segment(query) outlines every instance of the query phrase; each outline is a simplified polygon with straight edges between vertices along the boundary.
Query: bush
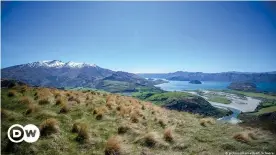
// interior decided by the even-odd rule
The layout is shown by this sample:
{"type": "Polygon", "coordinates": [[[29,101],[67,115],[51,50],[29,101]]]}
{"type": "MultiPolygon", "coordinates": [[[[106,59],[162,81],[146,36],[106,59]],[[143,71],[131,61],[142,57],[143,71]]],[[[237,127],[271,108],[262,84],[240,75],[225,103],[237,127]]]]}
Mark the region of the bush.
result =
{"type": "Polygon", "coordinates": [[[58,121],[56,119],[52,118],[48,119],[47,119],[40,124],[40,132],[42,136],[46,136],[56,133],[60,132],[59,131],[58,121]]]}
{"type": "Polygon", "coordinates": [[[117,136],[112,136],[114,137],[109,138],[106,144],[105,153],[105,155],[120,155],[122,154],[122,150],[121,141],[118,139],[121,139],[117,136]]]}

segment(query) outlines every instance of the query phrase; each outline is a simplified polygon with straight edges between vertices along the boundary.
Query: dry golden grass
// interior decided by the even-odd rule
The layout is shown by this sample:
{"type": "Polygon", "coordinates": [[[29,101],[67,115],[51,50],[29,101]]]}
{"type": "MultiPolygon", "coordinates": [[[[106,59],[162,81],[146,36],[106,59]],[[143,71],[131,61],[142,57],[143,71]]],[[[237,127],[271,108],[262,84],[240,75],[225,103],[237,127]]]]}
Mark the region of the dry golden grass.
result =
{"type": "Polygon", "coordinates": [[[251,140],[250,139],[247,133],[243,132],[239,132],[241,133],[236,133],[233,137],[234,139],[241,142],[247,143],[251,140]]]}
{"type": "Polygon", "coordinates": [[[56,105],[61,105],[65,103],[65,100],[60,97],[59,97],[57,98],[56,99],[56,105]]]}
{"type": "Polygon", "coordinates": [[[81,123],[78,125],[78,132],[77,132],[78,134],[76,138],[77,141],[82,142],[87,142],[89,140],[90,136],[89,137],[89,132],[87,124],[81,123]]]}
{"type": "Polygon", "coordinates": [[[33,102],[33,101],[30,97],[24,96],[22,97],[20,97],[18,102],[22,104],[29,105],[27,104],[32,104],[33,102]]]}
{"type": "Polygon", "coordinates": [[[174,140],[172,130],[172,128],[167,128],[164,130],[164,134],[163,137],[164,135],[164,140],[170,142],[172,142],[174,140]]]}
{"type": "Polygon", "coordinates": [[[148,147],[154,147],[157,143],[157,133],[153,132],[151,132],[147,133],[144,137],[144,145],[148,147]]]}
{"type": "Polygon", "coordinates": [[[255,134],[253,132],[249,131],[245,131],[241,132],[234,134],[233,138],[238,141],[240,142],[247,143],[251,141],[252,140],[256,140],[257,138],[255,134]]]}
{"type": "Polygon", "coordinates": [[[82,123],[76,122],[73,124],[72,130],[70,130],[74,133],[78,133],[80,130],[80,124],[82,123]]]}
{"type": "Polygon", "coordinates": [[[107,101],[106,106],[107,108],[111,110],[114,104],[112,101],[107,101]]]}
{"type": "Polygon", "coordinates": [[[162,128],[165,128],[166,127],[166,123],[164,119],[159,119],[158,122],[162,128]]]}
{"type": "Polygon", "coordinates": [[[131,122],[134,123],[138,123],[139,121],[138,116],[137,118],[137,114],[132,114],[130,118],[131,122]]]}
{"type": "Polygon", "coordinates": [[[8,113],[7,110],[1,108],[1,119],[6,118],[8,117],[8,113]]]}
{"type": "Polygon", "coordinates": [[[42,136],[47,136],[52,134],[60,132],[59,131],[59,127],[58,122],[57,120],[53,118],[51,118],[44,120],[40,125],[40,132],[42,136]]]}
{"type": "Polygon", "coordinates": [[[8,97],[12,97],[16,96],[17,92],[14,90],[9,90],[7,94],[8,97]]]}
{"type": "Polygon", "coordinates": [[[217,122],[212,118],[204,118],[200,119],[200,125],[204,126],[205,128],[208,124],[213,125],[217,122]]]}
{"type": "Polygon", "coordinates": [[[70,110],[69,106],[67,105],[69,104],[63,103],[60,110],[60,113],[68,113],[70,110]]]}
{"type": "Polygon", "coordinates": [[[40,99],[38,103],[41,105],[51,104],[50,103],[50,102],[48,98],[42,98],[44,99],[40,99]]]}
{"type": "Polygon", "coordinates": [[[96,117],[94,117],[98,120],[101,120],[102,119],[104,114],[103,111],[99,111],[96,115],[96,117]]]}
{"type": "Polygon", "coordinates": [[[121,126],[119,126],[118,129],[118,134],[123,134],[127,132],[130,128],[129,126],[123,125],[121,126]]]}
{"type": "Polygon", "coordinates": [[[56,93],[55,91],[54,96],[56,99],[61,98],[61,94],[57,92],[56,93]]]}
{"type": "Polygon", "coordinates": [[[38,111],[38,106],[34,104],[30,104],[29,103],[28,108],[25,113],[27,115],[38,111]]]}
{"type": "Polygon", "coordinates": [[[116,136],[112,136],[112,137],[108,139],[106,144],[105,151],[105,155],[121,155],[122,153],[122,146],[121,142],[122,143],[120,139],[120,137],[116,136]]]}

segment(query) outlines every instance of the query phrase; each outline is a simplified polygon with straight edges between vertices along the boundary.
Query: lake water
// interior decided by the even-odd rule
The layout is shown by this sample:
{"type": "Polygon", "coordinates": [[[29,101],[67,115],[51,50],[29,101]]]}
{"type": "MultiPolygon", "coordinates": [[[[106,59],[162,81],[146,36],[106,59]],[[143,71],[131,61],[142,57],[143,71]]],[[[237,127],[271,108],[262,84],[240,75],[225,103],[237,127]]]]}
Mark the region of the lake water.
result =
{"type": "MultiPolygon", "coordinates": [[[[190,84],[189,81],[169,81],[169,83],[165,83],[157,85],[155,86],[159,87],[164,90],[170,91],[174,91],[193,90],[203,89],[208,90],[222,90],[227,89],[227,86],[229,86],[230,82],[224,82],[206,81],[202,81],[201,80],[202,84],[190,84]]],[[[263,91],[276,92],[276,81],[275,83],[271,83],[263,82],[261,83],[256,83],[257,87],[257,89],[263,91]]]]}

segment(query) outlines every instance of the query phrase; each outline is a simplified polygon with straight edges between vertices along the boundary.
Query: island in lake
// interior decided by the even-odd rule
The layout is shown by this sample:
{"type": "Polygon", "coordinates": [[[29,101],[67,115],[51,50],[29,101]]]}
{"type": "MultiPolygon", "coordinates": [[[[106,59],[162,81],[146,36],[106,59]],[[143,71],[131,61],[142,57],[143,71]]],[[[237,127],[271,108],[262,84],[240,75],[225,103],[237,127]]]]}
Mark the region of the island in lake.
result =
{"type": "Polygon", "coordinates": [[[197,80],[192,80],[188,83],[195,84],[202,84],[201,81],[197,80]]]}
{"type": "Polygon", "coordinates": [[[228,87],[229,89],[243,91],[248,91],[255,92],[257,87],[255,83],[249,82],[232,82],[228,87]]]}

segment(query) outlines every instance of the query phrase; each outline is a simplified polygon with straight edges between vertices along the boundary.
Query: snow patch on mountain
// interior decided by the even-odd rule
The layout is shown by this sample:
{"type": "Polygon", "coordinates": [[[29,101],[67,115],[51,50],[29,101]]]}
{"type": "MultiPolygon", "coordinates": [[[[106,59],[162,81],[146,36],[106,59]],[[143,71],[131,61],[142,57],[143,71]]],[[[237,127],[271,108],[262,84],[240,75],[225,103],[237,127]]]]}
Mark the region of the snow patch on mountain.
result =
{"type": "Polygon", "coordinates": [[[34,62],[26,64],[27,65],[30,67],[41,67],[58,68],[67,67],[71,68],[75,68],[90,67],[97,67],[97,65],[93,64],[88,64],[84,63],[74,62],[70,61],[65,63],[59,60],[46,60],[42,61],[34,62]]]}

